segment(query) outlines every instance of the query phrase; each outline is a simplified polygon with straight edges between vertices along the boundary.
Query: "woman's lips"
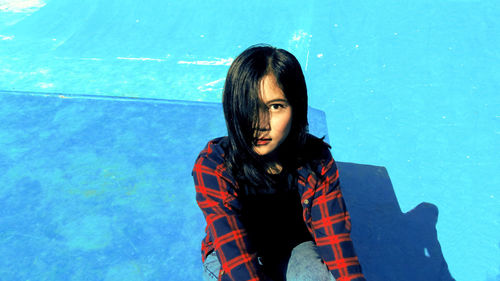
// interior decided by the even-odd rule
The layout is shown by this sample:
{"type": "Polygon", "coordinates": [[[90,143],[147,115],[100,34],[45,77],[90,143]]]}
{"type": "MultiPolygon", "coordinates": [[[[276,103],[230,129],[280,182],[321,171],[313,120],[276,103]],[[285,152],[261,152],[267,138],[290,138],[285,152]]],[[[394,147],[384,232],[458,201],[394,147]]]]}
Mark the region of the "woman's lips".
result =
{"type": "Polygon", "coordinates": [[[265,139],[259,139],[256,141],[256,145],[264,145],[269,143],[272,139],[268,138],[263,138],[265,139]]]}

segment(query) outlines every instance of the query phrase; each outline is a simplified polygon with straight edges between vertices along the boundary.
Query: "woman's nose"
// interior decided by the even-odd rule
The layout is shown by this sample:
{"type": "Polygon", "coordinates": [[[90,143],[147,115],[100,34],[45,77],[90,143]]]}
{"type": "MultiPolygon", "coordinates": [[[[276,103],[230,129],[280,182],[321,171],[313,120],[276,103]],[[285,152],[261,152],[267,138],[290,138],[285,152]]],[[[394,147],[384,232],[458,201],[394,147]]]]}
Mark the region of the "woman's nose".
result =
{"type": "Polygon", "coordinates": [[[266,113],[261,112],[259,118],[260,123],[259,126],[259,131],[268,131],[271,129],[270,126],[270,117],[269,113],[266,112],[266,113]]]}
{"type": "Polygon", "coordinates": [[[268,119],[269,118],[261,118],[260,122],[259,131],[268,131],[272,128],[270,128],[270,123],[268,119]]]}

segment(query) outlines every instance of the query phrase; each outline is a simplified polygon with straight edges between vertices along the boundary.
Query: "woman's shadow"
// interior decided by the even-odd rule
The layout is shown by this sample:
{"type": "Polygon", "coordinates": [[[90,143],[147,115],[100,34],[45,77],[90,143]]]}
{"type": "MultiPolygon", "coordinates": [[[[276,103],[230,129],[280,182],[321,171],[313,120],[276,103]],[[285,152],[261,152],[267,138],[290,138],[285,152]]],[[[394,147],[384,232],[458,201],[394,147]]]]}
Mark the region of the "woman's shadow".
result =
{"type": "Polygon", "coordinates": [[[351,216],[353,228],[351,235],[366,278],[371,281],[384,280],[427,281],[447,281],[454,280],[449,271],[437,238],[436,225],[438,218],[438,207],[429,203],[422,203],[407,213],[401,213],[388,173],[384,167],[337,162],[341,180],[342,191],[351,216]]]}

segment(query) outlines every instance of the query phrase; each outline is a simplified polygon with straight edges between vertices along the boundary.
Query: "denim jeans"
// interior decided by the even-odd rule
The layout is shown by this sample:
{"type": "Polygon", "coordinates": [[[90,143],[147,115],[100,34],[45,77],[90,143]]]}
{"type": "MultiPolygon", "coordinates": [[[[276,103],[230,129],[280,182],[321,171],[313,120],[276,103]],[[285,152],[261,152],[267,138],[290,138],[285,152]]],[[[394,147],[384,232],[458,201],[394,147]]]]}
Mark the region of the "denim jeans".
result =
{"type": "MultiPolygon", "coordinates": [[[[296,246],[292,251],[288,260],[284,262],[281,269],[286,277],[285,281],[335,281],[335,279],[329,271],[319,255],[315,244],[311,241],[306,241],[296,246]]],[[[221,270],[221,265],[214,250],[206,259],[203,265],[204,271],[203,277],[205,281],[216,281],[220,270],[221,270]]]]}

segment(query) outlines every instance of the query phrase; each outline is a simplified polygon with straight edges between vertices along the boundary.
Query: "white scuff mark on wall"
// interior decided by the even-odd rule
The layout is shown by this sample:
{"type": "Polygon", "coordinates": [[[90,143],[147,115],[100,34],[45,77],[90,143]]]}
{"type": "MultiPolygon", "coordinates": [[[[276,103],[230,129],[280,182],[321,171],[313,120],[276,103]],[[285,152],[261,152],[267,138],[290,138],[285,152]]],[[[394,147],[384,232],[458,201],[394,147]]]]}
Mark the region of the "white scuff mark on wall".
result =
{"type": "Polygon", "coordinates": [[[309,50],[307,50],[306,62],[305,71],[307,71],[308,66],[309,54],[309,50]]]}
{"type": "Polygon", "coordinates": [[[310,49],[310,44],[312,39],[312,35],[305,31],[300,29],[295,31],[289,41],[289,45],[288,50],[297,58],[304,68],[307,72],[310,49]]]}
{"type": "Polygon", "coordinates": [[[40,82],[36,84],[36,86],[44,89],[50,88],[54,87],[54,84],[52,83],[40,82]]]}
{"type": "Polygon", "coordinates": [[[50,70],[47,68],[40,68],[42,69],[38,69],[38,73],[43,75],[47,75],[48,74],[50,70]]]}
{"type": "Polygon", "coordinates": [[[165,61],[164,59],[152,58],[147,58],[141,57],[137,58],[121,57],[117,57],[117,59],[124,60],[142,61],[153,61],[160,62],[165,61]]]}
{"type": "Polygon", "coordinates": [[[225,79],[226,78],[223,78],[216,80],[208,83],[204,85],[209,86],[213,86],[219,83],[224,81],[225,79]]]}
{"type": "Polygon", "coordinates": [[[20,73],[22,72],[17,72],[13,71],[10,69],[6,68],[2,68],[0,71],[2,72],[11,73],[20,73]]]}
{"type": "Polygon", "coordinates": [[[54,42],[53,45],[54,43],[53,47],[56,48],[62,45],[67,41],[65,40],[59,40],[55,38],[51,40],[54,42]]]}
{"type": "Polygon", "coordinates": [[[0,35],[0,39],[3,40],[13,40],[14,38],[14,36],[10,36],[0,35]]]}
{"type": "Polygon", "coordinates": [[[310,38],[313,36],[302,30],[297,30],[292,37],[292,41],[303,41],[307,40],[310,41],[310,38]]]}
{"type": "Polygon", "coordinates": [[[0,10],[1,12],[24,13],[31,13],[36,11],[47,4],[44,1],[40,0],[0,0],[0,10]]]}
{"type": "Polygon", "coordinates": [[[178,64],[184,64],[203,65],[231,65],[234,59],[232,58],[226,58],[228,59],[222,58],[216,58],[216,60],[206,61],[200,61],[202,60],[194,61],[178,61],[178,64]]]}
{"type": "Polygon", "coordinates": [[[197,87],[198,90],[202,92],[211,91],[220,91],[224,88],[220,84],[224,82],[225,80],[225,78],[220,78],[220,79],[207,83],[201,86],[197,87]],[[220,86],[219,87],[215,87],[219,84],[220,86]]]}
{"type": "Polygon", "coordinates": [[[33,76],[40,75],[47,75],[50,71],[50,69],[46,68],[39,68],[35,71],[32,71],[28,73],[31,75],[35,75],[33,76]]]}
{"type": "Polygon", "coordinates": [[[80,60],[87,60],[98,61],[102,61],[102,59],[100,58],[80,58],[80,60]]]}
{"type": "Polygon", "coordinates": [[[200,86],[196,88],[201,92],[214,91],[220,91],[223,89],[221,88],[214,88],[210,87],[206,88],[204,86],[200,86]]]}

